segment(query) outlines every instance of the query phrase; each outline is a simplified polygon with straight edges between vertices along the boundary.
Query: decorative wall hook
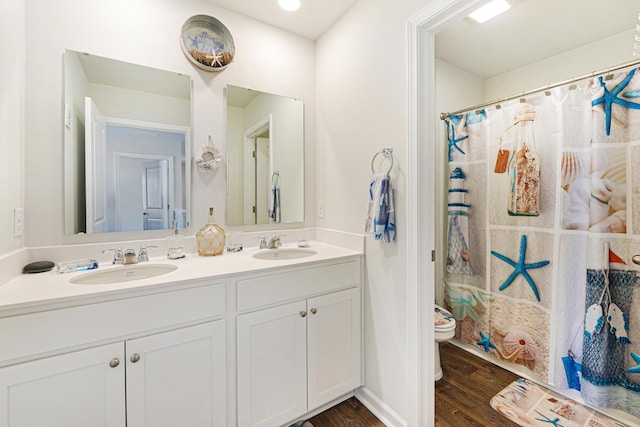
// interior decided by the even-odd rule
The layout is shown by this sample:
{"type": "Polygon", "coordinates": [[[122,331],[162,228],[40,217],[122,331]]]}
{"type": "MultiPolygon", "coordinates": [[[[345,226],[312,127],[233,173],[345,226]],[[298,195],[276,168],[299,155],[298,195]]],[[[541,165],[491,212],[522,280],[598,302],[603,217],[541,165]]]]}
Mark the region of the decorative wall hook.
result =
{"type": "Polygon", "coordinates": [[[211,145],[201,145],[196,151],[194,155],[194,160],[197,166],[201,169],[205,171],[213,171],[221,164],[223,156],[220,154],[219,150],[212,145],[213,141],[212,137],[209,133],[208,138],[208,142],[211,142],[211,145]]]}

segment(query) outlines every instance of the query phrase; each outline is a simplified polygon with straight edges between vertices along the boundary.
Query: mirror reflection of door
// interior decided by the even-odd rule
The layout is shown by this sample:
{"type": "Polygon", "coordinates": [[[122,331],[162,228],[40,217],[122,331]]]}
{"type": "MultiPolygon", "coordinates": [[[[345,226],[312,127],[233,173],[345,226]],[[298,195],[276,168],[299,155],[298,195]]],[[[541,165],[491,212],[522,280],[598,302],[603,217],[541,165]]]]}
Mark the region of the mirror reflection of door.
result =
{"type": "Polygon", "coordinates": [[[269,224],[269,218],[268,214],[269,206],[270,182],[269,152],[270,148],[269,130],[255,138],[255,169],[256,173],[255,194],[255,201],[256,213],[255,218],[256,224],[269,224]]]}
{"type": "Polygon", "coordinates": [[[92,233],[114,231],[168,230],[172,219],[177,219],[179,227],[185,227],[185,197],[182,184],[185,178],[181,172],[181,163],[184,156],[186,133],[161,129],[159,125],[151,128],[113,124],[109,118],[103,117],[95,107],[91,114],[91,120],[87,120],[87,130],[91,129],[90,137],[86,143],[86,200],[87,222],[87,232],[92,233]],[[176,164],[180,168],[176,171],[176,164]]]}
{"type": "Polygon", "coordinates": [[[170,158],[156,158],[157,156],[148,157],[141,155],[133,155],[125,153],[116,153],[116,185],[114,194],[115,202],[115,224],[114,231],[128,231],[168,229],[172,196],[171,191],[171,183],[172,163],[170,158]]]}
{"type": "Polygon", "coordinates": [[[169,227],[168,178],[169,174],[168,167],[168,160],[144,162],[144,167],[145,171],[142,178],[143,194],[143,230],[152,230],[165,229],[169,227]]]}
{"type": "Polygon", "coordinates": [[[263,224],[269,224],[269,214],[270,181],[272,158],[271,152],[272,148],[272,119],[269,115],[248,128],[244,135],[244,145],[245,149],[243,169],[244,173],[244,189],[243,193],[244,217],[244,225],[263,224]]]}
{"type": "Polygon", "coordinates": [[[85,178],[86,200],[85,204],[86,216],[86,233],[103,232],[107,230],[106,209],[106,173],[105,169],[106,135],[106,123],[102,114],[90,97],[85,97],[85,178]]]}

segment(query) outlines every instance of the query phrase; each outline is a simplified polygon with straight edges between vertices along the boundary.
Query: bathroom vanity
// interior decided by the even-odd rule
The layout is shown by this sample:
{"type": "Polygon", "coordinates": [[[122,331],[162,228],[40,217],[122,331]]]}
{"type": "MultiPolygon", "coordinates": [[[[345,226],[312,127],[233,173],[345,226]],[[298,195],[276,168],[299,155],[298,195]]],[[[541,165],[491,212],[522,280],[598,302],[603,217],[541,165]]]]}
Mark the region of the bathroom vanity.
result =
{"type": "MultiPolygon", "coordinates": [[[[74,284],[69,281],[94,272],[57,275],[53,272],[19,276],[0,287],[0,427],[45,425],[84,426],[285,426],[313,411],[348,396],[362,384],[361,341],[361,310],[362,252],[313,241],[314,254],[303,258],[269,260],[253,258],[258,248],[216,257],[199,257],[193,253],[183,260],[152,259],[148,264],[175,264],[178,268],[160,276],[116,283],[94,284],[74,284]]],[[[128,267],[101,265],[97,272],[128,267]]]]}

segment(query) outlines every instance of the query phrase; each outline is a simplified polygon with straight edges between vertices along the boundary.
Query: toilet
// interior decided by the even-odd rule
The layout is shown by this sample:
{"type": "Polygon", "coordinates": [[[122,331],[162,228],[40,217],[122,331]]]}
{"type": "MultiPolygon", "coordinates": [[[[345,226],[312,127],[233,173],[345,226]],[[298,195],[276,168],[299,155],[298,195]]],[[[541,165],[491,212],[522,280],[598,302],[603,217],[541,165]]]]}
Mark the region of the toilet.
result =
{"type": "Polygon", "coordinates": [[[441,379],[443,375],[440,360],[439,343],[447,341],[454,337],[456,324],[454,317],[450,312],[436,304],[434,308],[435,309],[434,318],[435,352],[434,356],[435,368],[434,377],[435,381],[441,379]]]}

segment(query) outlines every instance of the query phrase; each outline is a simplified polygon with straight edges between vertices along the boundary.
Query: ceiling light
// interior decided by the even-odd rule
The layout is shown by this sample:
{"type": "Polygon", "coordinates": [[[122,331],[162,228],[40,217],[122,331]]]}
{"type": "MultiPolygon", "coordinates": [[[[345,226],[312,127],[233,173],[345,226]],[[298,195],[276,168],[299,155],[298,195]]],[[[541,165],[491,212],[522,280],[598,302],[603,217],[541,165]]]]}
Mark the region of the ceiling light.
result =
{"type": "Polygon", "coordinates": [[[510,9],[511,5],[505,0],[493,0],[471,13],[469,16],[470,17],[480,23],[482,23],[510,9]]]}
{"type": "Polygon", "coordinates": [[[300,0],[279,0],[279,4],[282,9],[289,11],[294,11],[300,8],[301,2],[300,4],[300,0]]]}

